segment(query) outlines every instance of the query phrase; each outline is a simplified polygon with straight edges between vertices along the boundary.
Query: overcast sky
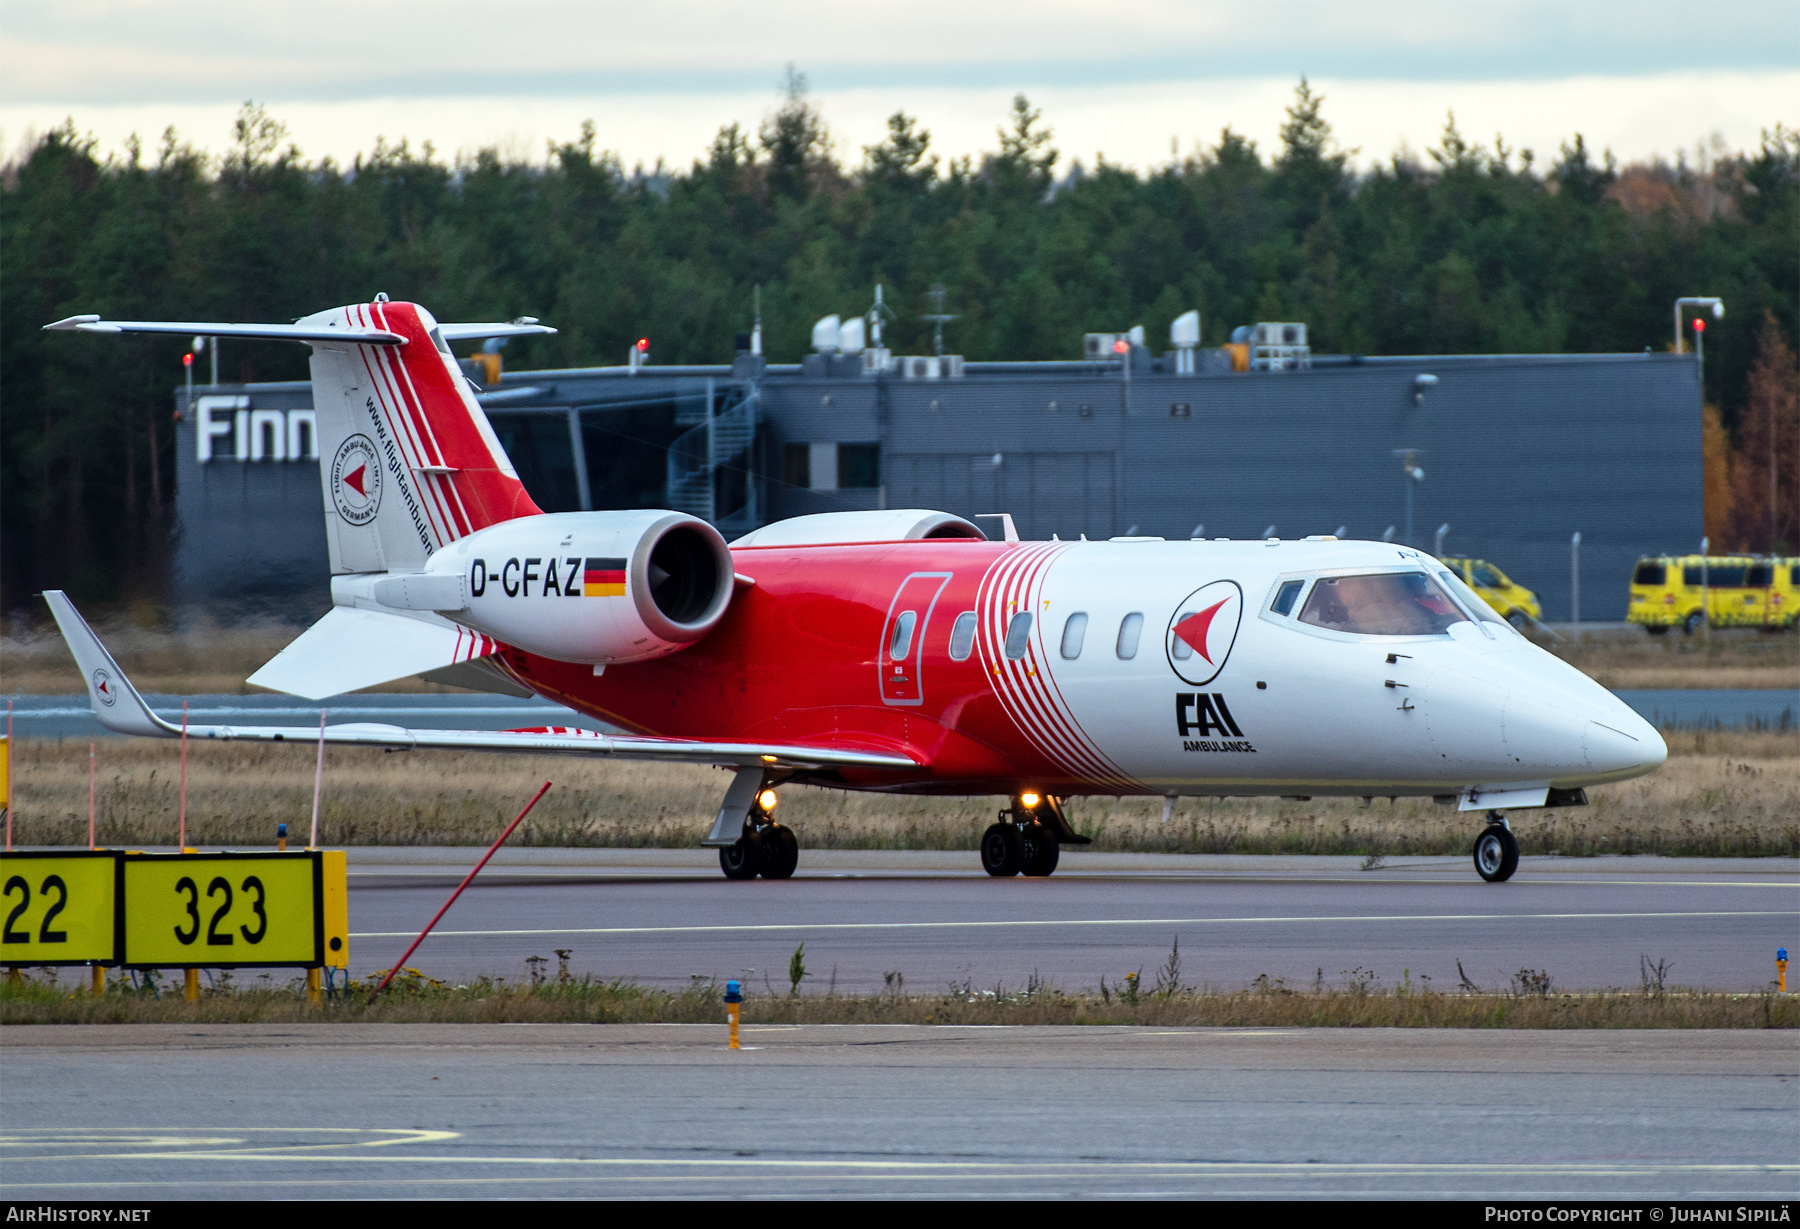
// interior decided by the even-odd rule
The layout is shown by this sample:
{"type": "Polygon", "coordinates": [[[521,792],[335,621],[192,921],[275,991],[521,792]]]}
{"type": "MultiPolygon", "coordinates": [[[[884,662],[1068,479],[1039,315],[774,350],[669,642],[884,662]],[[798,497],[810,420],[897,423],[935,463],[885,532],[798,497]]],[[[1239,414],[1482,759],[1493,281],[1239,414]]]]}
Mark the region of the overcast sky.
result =
{"type": "Polygon", "coordinates": [[[541,160],[545,141],[573,139],[583,118],[596,121],[600,144],[632,163],[691,163],[723,122],[755,126],[771,109],[787,62],[805,72],[845,159],[856,162],[895,108],[920,116],[945,155],[990,150],[1012,94],[1024,91],[1044,112],[1065,157],[1152,166],[1234,127],[1270,150],[1295,82],[1304,73],[1327,95],[1326,115],[1362,162],[1433,145],[1451,108],[1466,137],[1535,149],[1544,158],[1576,132],[1627,161],[1691,150],[1717,135],[1729,149],[1755,147],[1761,128],[1800,125],[1800,0],[1437,0],[1144,0],[1127,7],[1072,0],[911,0],[889,6],[764,3],[444,0],[81,0],[0,0],[0,150],[7,154],[67,116],[110,152],[134,131],[150,146],[171,123],[192,143],[218,150],[245,98],[265,103],[308,157],[350,158],[382,137],[432,143],[445,155],[489,145],[541,160]]]}

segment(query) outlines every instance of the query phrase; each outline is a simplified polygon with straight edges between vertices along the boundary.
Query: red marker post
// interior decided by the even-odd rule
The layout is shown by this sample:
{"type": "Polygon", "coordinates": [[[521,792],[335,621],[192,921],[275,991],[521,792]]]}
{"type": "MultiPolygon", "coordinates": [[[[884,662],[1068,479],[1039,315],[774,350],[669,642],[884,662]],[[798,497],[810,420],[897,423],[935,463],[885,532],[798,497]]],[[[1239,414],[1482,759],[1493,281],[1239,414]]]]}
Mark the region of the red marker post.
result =
{"type": "Polygon", "coordinates": [[[547,781],[477,863],[444,904],[387,974],[371,995],[371,1001],[385,990],[394,977],[475,877],[553,784],[547,781]]]}

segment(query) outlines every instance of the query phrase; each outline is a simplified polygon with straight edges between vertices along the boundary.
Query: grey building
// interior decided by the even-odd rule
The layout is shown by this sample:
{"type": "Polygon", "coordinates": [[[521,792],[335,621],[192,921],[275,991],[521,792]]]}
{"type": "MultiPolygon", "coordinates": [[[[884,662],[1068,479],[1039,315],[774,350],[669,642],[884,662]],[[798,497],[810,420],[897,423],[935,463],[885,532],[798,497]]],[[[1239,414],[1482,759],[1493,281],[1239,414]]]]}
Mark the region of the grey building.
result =
{"type": "MultiPolygon", "coordinates": [[[[1622,619],[1631,564],[1641,555],[1696,548],[1702,524],[1700,388],[1695,357],[1652,354],[1302,358],[1298,369],[1233,371],[1223,351],[1152,354],[1131,343],[1115,357],[1110,337],[1093,362],[965,363],[958,359],[816,354],[797,365],[768,364],[744,350],[732,366],[600,368],[505,373],[479,396],[531,495],[548,511],[669,506],[707,517],[731,537],[769,521],[817,511],[923,506],[965,515],[1011,512],[1022,536],[1299,537],[1317,533],[1408,541],[1426,548],[1445,523],[1444,553],[1486,558],[1541,595],[1548,620],[1570,615],[1570,535],[1581,532],[1582,616],[1622,619]]],[[[328,602],[324,514],[305,382],[196,389],[192,407],[180,392],[176,593],[188,603],[240,602],[301,610],[328,602]]]]}

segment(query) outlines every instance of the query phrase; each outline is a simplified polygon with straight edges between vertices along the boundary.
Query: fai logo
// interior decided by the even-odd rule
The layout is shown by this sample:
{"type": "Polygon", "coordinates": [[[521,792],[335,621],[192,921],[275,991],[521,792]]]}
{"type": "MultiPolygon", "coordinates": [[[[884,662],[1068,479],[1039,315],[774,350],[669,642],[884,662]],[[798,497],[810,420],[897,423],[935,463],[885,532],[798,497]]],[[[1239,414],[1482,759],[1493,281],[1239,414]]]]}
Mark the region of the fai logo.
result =
{"type": "Polygon", "coordinates": [[[334,505],[342,518],[351,525],[361,526],[369,524],[378,514],[382,492],[382,476],[375,444],[366,435],[356,434],[346,439],[338,448],[331,467],[330,484],[334,505]]]}
{"type": "Polygon", "coordinates": [[[108,671],[104,669],[96,669],[92,675],[92,681],[94,693],[105,706],[113,706],[117,698],[117,685],[108,671]]]}
{"type": "Polygon", "coordinates": [[[1167,657],[1172,669],[1185,682],[1199,687],[1209,683],[1222,671],[1235,640],[1243,605],[1241,590],[1234,581],[1223,580],[1210,583],[1191,594],[1178,606],[1165,635],[1167,657]]]}

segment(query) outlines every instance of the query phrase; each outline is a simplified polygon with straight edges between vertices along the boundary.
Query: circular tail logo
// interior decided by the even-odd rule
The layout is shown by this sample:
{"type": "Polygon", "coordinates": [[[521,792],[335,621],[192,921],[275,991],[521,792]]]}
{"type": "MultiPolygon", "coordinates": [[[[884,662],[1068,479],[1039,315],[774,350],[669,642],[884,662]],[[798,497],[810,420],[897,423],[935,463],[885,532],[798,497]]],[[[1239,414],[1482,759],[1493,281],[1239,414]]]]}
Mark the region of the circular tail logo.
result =
{"type": "Polygon", "coordinates": [[[344,521],[357,526],[367,525],[376,517],[381,503],[382,477],[379,458],[374,443],[366,435],[356,434],[349,437],[339,446],[332,463],[329,484],[334,505],[344,521]]]}
{"type": "Polygon", "coordinates": [[[1198,686],[1210,683],[1222,670],[1235,641],[1243,606],[1241,590],[1234,581],[1222,580],[1213,582],[1195,591],[1182,601],[1171,620],[1165,637],[1168,660],[1175,673],[1186,682],[1198,686]]]}
{"type": "Polygon", "coordinates": [[[113,678],[107,670],[101,668],[93,671],[92,682],[94,693],[105,706],[113,706],[117,698],[118,687],[113,678]]]}

